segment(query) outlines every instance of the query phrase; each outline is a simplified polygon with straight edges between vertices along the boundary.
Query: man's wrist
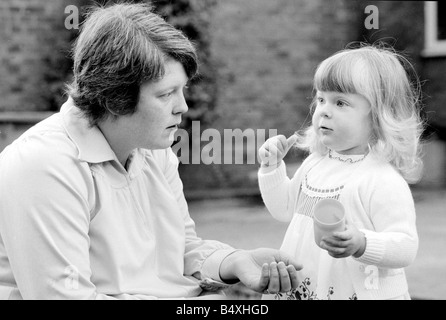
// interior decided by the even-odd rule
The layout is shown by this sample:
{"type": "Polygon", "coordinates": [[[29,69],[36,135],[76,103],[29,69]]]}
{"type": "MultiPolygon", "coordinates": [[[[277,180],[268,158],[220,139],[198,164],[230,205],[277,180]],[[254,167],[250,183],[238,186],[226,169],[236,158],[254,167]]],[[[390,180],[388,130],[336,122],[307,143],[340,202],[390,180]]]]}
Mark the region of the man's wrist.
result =
{"type": "Polygon", "coordinates": [[[240,255],[244,254],[245,250],[235,250],[235,251],[231,253],[224,258],[221,263],[219,272],[220,278],[223,282],[228,283],[235,283],[239,281],[237,274],[238,274],[238,270],[239,264],[238,262],[240,255]]]}

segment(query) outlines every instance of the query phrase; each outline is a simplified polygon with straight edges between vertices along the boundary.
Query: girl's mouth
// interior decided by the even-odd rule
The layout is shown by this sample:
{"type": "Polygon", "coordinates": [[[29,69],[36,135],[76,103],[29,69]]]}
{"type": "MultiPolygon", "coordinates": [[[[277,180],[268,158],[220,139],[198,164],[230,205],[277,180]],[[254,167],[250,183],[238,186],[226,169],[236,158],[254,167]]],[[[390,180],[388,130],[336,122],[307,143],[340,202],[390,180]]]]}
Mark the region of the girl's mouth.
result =
{"type": "Polygon", "coordinates": [[[322,131],[334,131],[332,129],[324,126],[320,126],[319,129],[322,131]]]}

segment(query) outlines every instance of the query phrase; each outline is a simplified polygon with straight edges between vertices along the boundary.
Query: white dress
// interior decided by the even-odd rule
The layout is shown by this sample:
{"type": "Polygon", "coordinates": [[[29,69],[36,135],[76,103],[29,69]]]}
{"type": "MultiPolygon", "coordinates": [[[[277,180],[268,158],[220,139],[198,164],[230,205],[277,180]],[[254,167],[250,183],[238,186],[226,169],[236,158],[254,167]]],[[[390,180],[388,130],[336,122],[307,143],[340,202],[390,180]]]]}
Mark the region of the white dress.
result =
{"type": "Polygon", "coordinates": [[[315,244],[313,226],[313,207],[320,200],[326,198],[338,199],[345,185],[351,174],[360,164],[365,155],[344,156],[331,150],[325,158],[308,171],[300,187],[297,195],[298,199],[293,218],[287,230],[281,249],[292,256],[305,267],[298,274],[299,285],[297,289],[287,293],[281,293],[274,295],[265,295],[263,299],[314,300],[356,300],[356,296],[346,263],[346,258],[332,258],[327,251],[320,248],[315,244]]]}

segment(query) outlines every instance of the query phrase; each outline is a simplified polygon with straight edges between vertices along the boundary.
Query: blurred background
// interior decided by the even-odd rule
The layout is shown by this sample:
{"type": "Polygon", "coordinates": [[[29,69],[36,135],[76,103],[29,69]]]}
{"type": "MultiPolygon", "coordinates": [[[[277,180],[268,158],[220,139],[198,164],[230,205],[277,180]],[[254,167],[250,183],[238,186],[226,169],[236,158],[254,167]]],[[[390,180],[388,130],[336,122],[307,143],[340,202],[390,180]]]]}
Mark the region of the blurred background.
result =
{"type": "MultiPolygon", "coordinates": [[[[174,25],[184,31],[197,45],[201,63],[200,76],[192,84],[187,97],[190,108],[182,127],[190,133],[192,121],[200,121],[200,129],[215,128],[223,134],[223,129],[276,129],[279,134],[289,135],[308,124],[310,103],[312,98],[312,77],[318,63],[353,41],[386,42],[405,54],[414,65],[423,84],[423,113],[428,122],[425,134],[424,160],[426,169],[423,179],[412,187],[417,207],[420,247],[419,255],[414,265],[408,268],[409,285],[413,296],[419,299],[446,299],[446,148],[446,3],[431,1],[404,1],[290,0],[160,0],[151,2],[159,13],[174,25]]],[[[71,0],[0,0],[0,152],[28,128],[57,111],[65,100],[64,85],[71,80],[70,46],[79,31],[72,7],[79,9],[79,23],[87,7],[95,2],[103,4],[111,1],[71,0]]],[[[191,213],[197,224],[197,230],[202,237],[225,241],[237,247],[252,248],[260,246],[279,247],[287,226],[273,220],[262,205],[257,184],[258,164],[180,164],[180,171],[191,213]]],[[[286,159],[291,176],[304,156],[293,151],[286,159]]]]}

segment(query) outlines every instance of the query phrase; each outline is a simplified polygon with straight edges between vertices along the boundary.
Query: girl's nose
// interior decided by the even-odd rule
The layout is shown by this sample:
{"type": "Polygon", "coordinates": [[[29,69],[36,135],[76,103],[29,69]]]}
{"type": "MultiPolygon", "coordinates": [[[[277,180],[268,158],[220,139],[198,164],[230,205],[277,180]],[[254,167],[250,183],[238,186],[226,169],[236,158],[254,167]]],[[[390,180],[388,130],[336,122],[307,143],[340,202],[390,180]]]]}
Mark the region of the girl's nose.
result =
{"type": "Polygon", "coordinates": [[[332,116],[332,114],[331,107],[327,104],[325,105],[321,108],[320,109],[320,116],[326,118],[331,118],[332,116]]]}

